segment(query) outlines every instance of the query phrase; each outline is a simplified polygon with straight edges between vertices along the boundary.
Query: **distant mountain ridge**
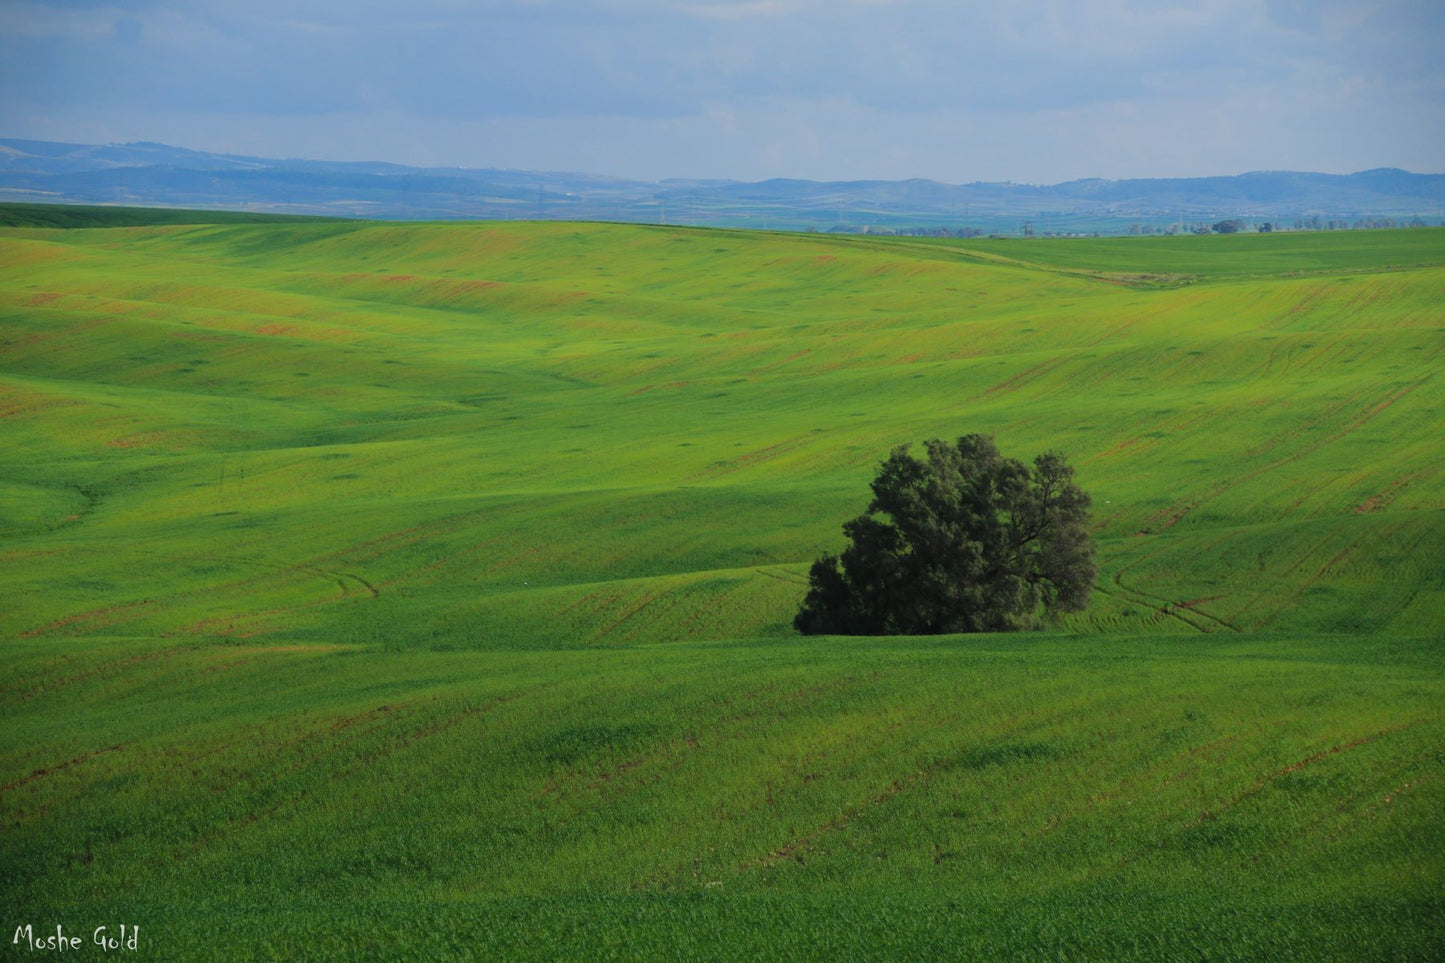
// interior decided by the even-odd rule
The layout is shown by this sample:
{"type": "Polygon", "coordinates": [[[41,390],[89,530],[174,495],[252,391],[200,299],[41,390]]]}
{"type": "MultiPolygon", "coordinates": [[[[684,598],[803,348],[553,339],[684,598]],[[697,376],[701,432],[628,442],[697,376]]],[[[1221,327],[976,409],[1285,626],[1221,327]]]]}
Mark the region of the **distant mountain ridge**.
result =
{"type": "Polygon", "coordinates": [[[579,173],[450,168],[418,168],[389,163],[274,159],[210,153],[148,142],[90,145],[0,138],[0,200],[206,208],[378,218],[435,219],[455,218],[605,220],[827,230],[936,231],[1118,232],[1237,218],[1256,223],[1304,220],[1313,225],[1424,219],[1437,224],[1445,215],[1445,174],[1420,174],[1387,167],[1345,175],[1265,170],[1232,176],[1111,180],[1092,178],[1051,185],[1000,183],[946,184],[930,180],[822,182],[781,178],[757,182],[675,179],[650,182],[579,173]]]}

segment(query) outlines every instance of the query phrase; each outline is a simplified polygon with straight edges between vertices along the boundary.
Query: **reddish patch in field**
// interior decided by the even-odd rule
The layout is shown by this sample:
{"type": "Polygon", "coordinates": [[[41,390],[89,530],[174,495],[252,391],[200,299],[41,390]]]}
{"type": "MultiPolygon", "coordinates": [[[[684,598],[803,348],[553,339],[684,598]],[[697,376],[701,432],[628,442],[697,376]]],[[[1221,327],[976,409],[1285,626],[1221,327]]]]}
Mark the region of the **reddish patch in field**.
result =
{"type": "Polygon", "coordinates": [[[629,394],[632,396],[640,395],[654,390],[665,389],[679,389],[687,386],[691,382],[683,381],[674,381],[666,383],[654,385],[649,385],[636,389],[629,394]]]}
{"type": "Polygon", "coordinates": [[[349,650],[357,647],[343,644],[289,644],[287,645],[263,645],[251,647],[245,650],[260,653],[331,653],[349,650]]]}
{"type": "Polygon", "coordinates": [[[273,336],[288,336],[296,332],[296,326],[287,324],[277,323],[270,323],[261,326],[256,329],[258,334],[273,336]]]}
{"type": "Polygon", "coordinates": [[[1418,383],[1403,386],[1389,395],[1357,419],[1347,431],[1372,418],[1392,406],[1399,400],[1412,391],[1418,383]]]}
{"type": "Polygon", "coordinates": [[[222,662],[210,664],[203,667],[199,670],[203,674],[211,674],[223,672],[258,660],[253,657],[251,658],[244,658],[229,662],[222,662]]]}
{"type": "Polygon", "coordinates": [[[149,432],[112,439],[106,443],[108,447],[126,449],[157,446],[167,438],[163,432],[149,432]]]}
{"type": "Polygon", "coordinates": [[[224,646],[226,656],[240,655],[245,657],[226,662],[218,662],[205,666],[200,670],[204,673],[213,673],[226,671],[239,666],[264,660],[267,655],[276,654],[327,654],[347,650],[348,646],[330,644],[310,645],[293,644],[272,646],[261,645],[241,646],[224,646]]]}
{"type": "Polygon", "coordinates": [[[1028,382],[1039,379],[1064,363],[1069,358],[1065,357],[1059,357],[1051,360],[1042,362],[1001,382],[986,390],[979,396],[983,398],[989,398],[994,396],[1013,392],[1028,382]]]}
{"type": "Polygon", "coordinates": [[[0,792],[9,791],[16,788],[100,755],[123,750],[123,746],[119,744],[102,749],[84,753],[71,759],[46,768],[41,768],[14,782],[0,787],[0,792]]]}
{"type": "Polygon", "coordinates": [[[632,602],[624,608],[622,612],[601,628],[593,633],[588,640],[589,644],[600,642],[633,617],[668,594],[665,589],[656,595],[645,596],[640,600],[632,602]]]}
{"type": "MultiPolygon", "coordinates": [[[[1424,383],[1425,378],[1413,383],[1399,387],[1361,413],[1354,416],[1346,426],[1320,440],[1310,442],[1298,450],[1243,474],[1215,485],[1193,500],[1171,509],[1161,523],[1152,527],[1152,532],[1162,532],[1172,527],[1191,511],[1228,490],[1253,480],[1266,473],[1297,461],[1349,435],[1366,424],[1424,383]]],[[[1245,457],[1263,455],[1294,437],[1299,432],[1291,432],[1288,436],[1244,453],[1245,457]]],[[[1333,411],[1339,411],[1343,405],[1333,411]]]]}
{"type": "Polygon", "coordinates": [[[1086,342],[1086,346],[1095,346],[1109,339],[1121,337],[1129,333],[1135,326],[1135,322],[1130,321],[1103,332],[1096,337],[1086,342]]]}
{"type": "Polygon", "coordinates": [[[1305,584],[1306,588],[1313,586],[1323,577],[1333,574],[1337,566],[1353,554],[1356,542],[1352,542],[1351,545],[1337,553],[1322,567],[1317,574],[1309,579],[1305,584]]]}
{"type": "Polygon", "coordinates": [[[690,477],[688,481],[700,480],[750,467],[775,458],[801,447],[807,443],[808,438],[799,438],[782,442],[738,456],[721,464],[712,466],[690,477]]]}
{"type": "Polygon", "coordinates": [[[703,604],[696,606],[688,616],[682,620],[678,627],[678,634],[685,637],[689,628],[698,624],[702,617],[723,606],[723,604],[731,598],[733,592],[719,592],[706,600],[703,604]]]}
{"type": "Polygon", "coordinates": [[[1204,499],[1199,502],[1194,502],[1179,508],[1170,513],[1157,530],[1162,532],[1168,530],[1178,523],[1204,499]]]}
{"type": "Polygon", "coordinates": [[[455,530],[456,517],[442,519],[386,534],[330,552],[313,560],[314,566],[297,565],[288,567],[306,571],[319,572],[334,578],[336,573],[328,569],[338,566],[353,567],[417,544],[440,533],[448,533],[455,530]]]}
{"type": "Polygon", "coordinates": [[[1399,479],[1391,483],[1381,492],[1371,496],[1354,509],[1355,514],[1363,514],[1382,510],[1390,504],[1402,489],[1419,477],[1424,472],[1416,472],[1399,479]]]}
{"type": "Polygon", "coordinates": [[[67,616],[41,627],[29,630],[20,634],[20,638],[30,638],[50,633],[60,629],[82,624],[90,628],[97,628],[112,625],[137,617],[133,614],[156,603],[148,599],[137,602],[91,610],[67,616]]]}
{"type": "Polygon", "coordinates": [[[228,638],[247,636],[236,626],[236,617],[216,617],[218,618],[202,619],[188,625],[178,631],[164,633],[169,637],[176,635],[186,635],[209,636],[228,638]]]}
{"type": "Polygon", "coordinates": [[[445,296],[452,297],[466,294],[487,292],[497,288],[505,286],[505,282],[472,279],[451,282],[446,285],[444,290],[445,296]]]}
{"type": "Polygon", "coordinates": [[[389,704],[382,704],[371,709],[351,716],[342,716],[332,721],[330,731],[335,732],[350,728],[363,722],[369,721],[388,714],[394,711],[394,707],[389,704]]]}
{"type": "Polygon", "coordinates": [[[1129,438],[1114,445],[1108,449],[1093,456],[1083,461],[1082,464],[1089,464],[1095,461],[1102,460],[1123,452],[1141,443],[1140,438],[1129,438]]]}
{"type": "Polygon", "coordinates": [[[1287,316],[1292,316],[1307,313],[1326,298],[1329,290],[1327,286],[1322,284],[1316,284],[1307,290],[1299,301],[1289,309],[1287,316]]]}
{"type": "MultiPolygon", "coordinates": [[[[688,735],[679,740],[671,741],[632,759],[625,760],[608,769],[604,769],[595,773],[586,787],[604,797],[619,795],[629,788],[655,781],[656,776],[650,779],[624,779],[651,763],[668,759],[674,769],[681,765],[686,754],[699,748],[699,741],[695,735],[688,735]]],[[[546,798],[560,794],[567,785],[563,780],[553,780],[545,784],[537,794],[537,798],[546,798]]]]}
{"type": "Polygon", "coordinates": [[[39,292],[30,297],[25,303],[26,306],[34,307],[43,306],[63,296],[60,292],[39,292]]]}
{"type": "Polygon", "coordinates": [[[179,648],[164,648],[125,658],[115,662],[109,662],[72,675],[56,679],[38,680],[29,690],[18,687],[5,689],[7,697],[22,700],[32,698],[46,692],[71,685],[99,675],[136,664],[172,658],[184,652],[179,648]]]}
{"type": "Polygon", "coordinates": [[[805,348],[779,361],[759,367],[755,370],[759,372],[772,370],[800,359],[811,353],[811,348],[805,348]]]}
{"type": "Polygon", "coordinates": [[[175,331],[167,333],[169,338],[192,342],[227,342],[231,340],[228,336],[185,331],[175,331]]]}
{"type": "Polygon", "coordinates": [[[488,568],[488,574],[493,575],[516,568],[539,555],[546,546],[540,545],[534,545],[497,562],[488,568]]]}
{"type": "Polygon", "coordinates": [[[888,787],[870,799],[850,808],[812,831],[799,836],[780,847],[753,861],[752,866],[765,869],[787,860],[794,860],[800,863],[805,861],[804,854],[813,848],[821,837],[843,829],[851,820],[870,808],[883,804],[923,776],[919,774],[911,779],[894,780],[888,787]]]}
{"type": "Polygon", "coordinates": [[[1223,812],[1260,792],[1277,779],[1301,770],[1330,756],[1339,754],[1374,741],[1382,737],[1411,727],[1417,723],[1413,721],[1389,727],[1373,734],[1357,738],[1347,743],[1339,744],[1310,755],[1256,780],[1253,784],[1216,810],[1204,810],[1199,817],[1189,824],[1190,827],[1215,819],[1223,812]]]}
{"type": "Polygon", "coordinates": [[[548,688],[548,683],[527,691],[496,697],[481,705],[469,707],[458,713],[413,730],[402,739],[399,744],[369,755],[361,761],[365,764],[372,764],[387,756],[427,738],[447,731],[465,721],[487,713],[498,707],[519,700],[524,696],[548,688]]]}
{"type": "Polygon", "coordinates": [[[97,318],[76,322],[65,328],[31,332],[14,339],[10,345],[5,348],[6,353],[17,353],[26,348],[31,348],[56,342],[66,342],[74,340],[78,335],[101,327],[108,323],[107,318],[97,318]]]}

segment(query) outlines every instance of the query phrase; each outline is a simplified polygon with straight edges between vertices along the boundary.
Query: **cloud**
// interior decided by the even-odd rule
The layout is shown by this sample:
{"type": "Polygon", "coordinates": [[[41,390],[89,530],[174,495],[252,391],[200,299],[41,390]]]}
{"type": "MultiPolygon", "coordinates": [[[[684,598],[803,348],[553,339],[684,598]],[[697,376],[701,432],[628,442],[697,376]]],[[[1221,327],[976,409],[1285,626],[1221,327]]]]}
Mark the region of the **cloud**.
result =
{"type": "Polygon", "coordinates": [[[1445,4],[1399,0],[1203,0],[1189,4],[1135,0],[1015,0],[987,5],[941,0],[418,0],[406,5],[380,0],[141,0],[137,2],[0,2],[0,132],[55,131],[62,117],[85,129],[114,129],[119,116],[179,134],[244,125],[257,142],[323,144],[326,136],[383,159],[442,158],[432,145],[415,142],[425,129],[460,154],[472,135],[474,148],[452,161],[582,167],[605,161],[610,171],[736,176],[846,169],[861,176],[944,175],[940,154],[971,158],[968,169],[1039,177],[1045,155],[1060,177],[1156,164],[1179,173],[1187,157],[1258,167],[1293,157],[1305,166],[1335,168],[1363,151],[1346,143],[1345,131],[1370,131],[1373,165],[1445,156],[1439,113],[1445,77],[1436,49],[1445,30],[1445,4]],[[1287,133],[1315,152],[1282,149],[1249,163],[1287,133]],[[1108,143],[1126,144],[1138,154],[1110,154],[1108,143]]]}

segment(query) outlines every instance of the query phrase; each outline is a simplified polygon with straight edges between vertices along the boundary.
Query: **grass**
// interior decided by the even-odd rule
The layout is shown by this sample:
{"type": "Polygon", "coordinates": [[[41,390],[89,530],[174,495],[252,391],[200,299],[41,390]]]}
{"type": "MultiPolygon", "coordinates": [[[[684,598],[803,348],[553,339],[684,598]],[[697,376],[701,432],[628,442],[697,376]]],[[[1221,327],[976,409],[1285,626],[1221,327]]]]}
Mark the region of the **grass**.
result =
{"type": "Polygon", "coordinates": [[[7,689],[8,771],[30,774],[5,787],[9,818],[47,831],[12,834],[7,845],[21,919],[129,920],[163,958],[324,955],[390,956],[479,947],[510,958],[592,954],[614,939],[618,956],[674,957],[693,940],[720,958],[919,955],[965,945],[984,956],[1092,955],[1141,959],[1190,954],[1249,959],[1272,947],[1298,957],[1381,949],[1424,958],[1438,934],[1440,656],[1403,643],[1230,637],[842,641],[642,647],[591,651],[408,653],[316,646],[180,646],[164,649],[133,640],[95,640],[60,663],[48,644],[16,645],[24,686],[7,689]],[[64,724],[40,706],[64,704],[64,724]]]}
{"type": "Polygon", "coordinates": [[[928,242],[576,224],[385,224],[299,221],[0,230],[0,629],[9,669],[0,690],[0,902],[7,925],[138,925],[158,958],[718,957],[1434,958],[1445,930],[1440,834],[1445,512],[1438,436],[1445,231],[1092,241],[928,242]],[[813,556],[841,546],[840,523],[862,509],[873,468],[895,443],[992,431],[1008,455],[1064,449],[1094,497],[1102,572],[1093,606],[1047,633],[933,640],[798,639],[788,627],[813,556]]]}

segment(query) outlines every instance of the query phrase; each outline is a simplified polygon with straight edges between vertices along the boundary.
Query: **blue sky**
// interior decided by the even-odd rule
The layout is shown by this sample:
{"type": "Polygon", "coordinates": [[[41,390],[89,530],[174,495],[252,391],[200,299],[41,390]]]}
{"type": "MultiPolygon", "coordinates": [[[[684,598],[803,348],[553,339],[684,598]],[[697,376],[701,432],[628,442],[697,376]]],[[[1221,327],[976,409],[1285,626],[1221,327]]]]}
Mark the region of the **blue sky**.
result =
{"type": "Polygon", "coordinates": [[[0,0],[0,136],[91,142],[160,141],[192,148],[269,156],[391,161],[420,165],[572,170],[654,179],[669,177],[992,180],[1049,183],[1081,177],[1187,176],[1276,168],[1345,172],[1386,165],[1437,173],[1445,165],[1445,1],[1207,0],[1190,4],[1113,0],[573,0],[140,0],[112,4],[90,0],[0,0]]]}

